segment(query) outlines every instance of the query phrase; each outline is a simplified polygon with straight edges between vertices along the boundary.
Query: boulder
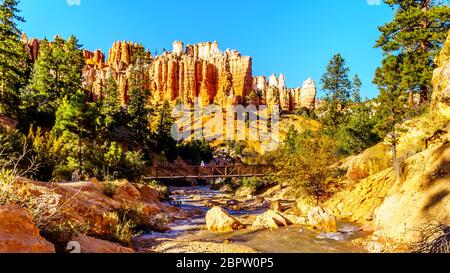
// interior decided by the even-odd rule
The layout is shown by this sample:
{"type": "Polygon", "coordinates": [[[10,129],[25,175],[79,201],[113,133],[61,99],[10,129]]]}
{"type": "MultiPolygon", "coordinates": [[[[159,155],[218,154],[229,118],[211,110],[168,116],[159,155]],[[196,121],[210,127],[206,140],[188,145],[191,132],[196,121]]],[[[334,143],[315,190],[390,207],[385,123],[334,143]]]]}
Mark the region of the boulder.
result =
{"type": "Polygon", "coordinates": [[[38,229],[32,221],[32,217],[27,210],[16,206],[0,206],[0,253],[54,253],[55,249],[52,244],[41,237],[38,229]]]}
{"type": "Polygon", "coordinates": [[[284,208],[280,201],[272,201],[270,207],[271,210],[279,212],[284,212],[284,208]]]}
{"type": "Polygon", "coordinates": [[[317,208],[311,209],[308,213],[308,222],[310,226],[319,230],[326,232],[337,232],[337,225],[336,218],[332,215],[320,207],[315,207],[317,208]]]}
{"type": "Polygon", "coordinates": [[[288,214],[290,215],[285,215],[285,218],[289,220],[293,225],[307,225],[307,221],[308,221],[306,217],[302,217],[294,215],[288,214]]]}
{"type": "Polygon", "coordinates": [[[139,201],[141,197],[138,189],[126,180],[122,180],[124,181],[118,181],[114,182],[117,186],[116,192],[113,197],[114,200],[123,201],[139,201]]]}
{"type": "Polygon", "coordinates": [[[141,184],[139,185],[135,185],[140,194],[140,197],[142,201],[150,203],[157,203],[159,202],[160,194],[154,189],[146,185],[141,184]]]}
{"type": "Polygon", "coordinates": [[[230,232],[234,230],[237,230],[244,227],[242,223],[232,216],[226,212],[222,207],[216,206],[207,212],[206,217],[206,223],[208,230],[215,232],[230,232]]]}
{"type": "Polygon", "coordinates": [[[220,188],[220,191],[221,193],[230,194],[234,192],[233,188],[228,184],[226,184],[220,188]]]}
{"type": "Polygon", "coordinates": [[[131,248],[124,247],[118,244],[98,239],[85,235],[81,235],[77,237],[72,241],[79,243],[81,253],[135,253],[131,248]]]}
{"type": "Polygon", "coordinates": [[[263,214],[258,216],[253,224],[254,229],[255,228],[267,228],[271,229],[273,228],[277,228],[281,226],[287,226],[292,224],[293,223],[280,213],[275,211],[269,210],[263,214]]]}
{"type": "Polygon", "coordinates": [[[218,202],[210,200],[207,200],[205,203],[205,207],[212,208],[212,207],[221,206],[222,204],[218,202]]]}
{"type": "Polygon", "coordinates": [[[235,194],[238,197],[245,197],[252,196],[254,192],[253,190],[247,187],[242,187],[238,189],[235,194]]]}
{"type": "Polygon", "coordinates": [[[260,196],[256,196],[255,199],[255,203],[258,204],[262,204],[266,201],[264,197],[260,196]]]}

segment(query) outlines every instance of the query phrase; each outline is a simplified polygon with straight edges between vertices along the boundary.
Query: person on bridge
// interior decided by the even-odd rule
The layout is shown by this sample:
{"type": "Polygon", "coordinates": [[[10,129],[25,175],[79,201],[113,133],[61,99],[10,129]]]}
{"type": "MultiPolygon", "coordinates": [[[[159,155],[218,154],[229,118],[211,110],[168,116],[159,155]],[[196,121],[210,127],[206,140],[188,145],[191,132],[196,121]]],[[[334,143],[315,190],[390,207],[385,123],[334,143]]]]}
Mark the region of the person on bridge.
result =
{"type": "Polygon", "coordinates": [[[200,175],[203,176],[204,174],[204,169],[206,168],[206,164],[202,159],[200,166],[200,175]]]}

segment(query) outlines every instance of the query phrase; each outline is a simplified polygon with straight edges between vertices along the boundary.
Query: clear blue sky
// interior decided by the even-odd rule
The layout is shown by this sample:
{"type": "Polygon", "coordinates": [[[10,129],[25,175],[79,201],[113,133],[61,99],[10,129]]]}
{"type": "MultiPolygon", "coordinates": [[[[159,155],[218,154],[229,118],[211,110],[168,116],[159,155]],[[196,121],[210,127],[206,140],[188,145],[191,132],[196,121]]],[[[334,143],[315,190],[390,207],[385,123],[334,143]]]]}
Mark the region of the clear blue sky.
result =
{"type": "Polygon", "coordinates": [[[142,43],[153,52],[165,48],[170,51],[173,40],[183,40],[185,44],[217,40],[221,49],[231,48],[253,57],[253,64],[254,75],[269,75],[273,73],[285,73],[289,87],[298,87],[307,77],[313,77],[318,83],[330,58],[336,53],[341,53],[345,57],[352,72],[360,74],[363,81],[363,96],[373,97],[378,94],[377,88],[371,83],[376,67],[381,63],[382,53],[373,46],[379,34],[377,27],[392,19],[393,11],[386,5],[369,5],[367,0],[229,0],[225,1],[211,0],[129,0],[21,0],[20,9],[27,22],[19,26],[29,37],[44,38],[52,38],[57,34],[67,37],[71,34],[75,34],[86,49],[94,50],[98,48],[107,53],[113,42],[117,40],[128,40],[142,43]]]}

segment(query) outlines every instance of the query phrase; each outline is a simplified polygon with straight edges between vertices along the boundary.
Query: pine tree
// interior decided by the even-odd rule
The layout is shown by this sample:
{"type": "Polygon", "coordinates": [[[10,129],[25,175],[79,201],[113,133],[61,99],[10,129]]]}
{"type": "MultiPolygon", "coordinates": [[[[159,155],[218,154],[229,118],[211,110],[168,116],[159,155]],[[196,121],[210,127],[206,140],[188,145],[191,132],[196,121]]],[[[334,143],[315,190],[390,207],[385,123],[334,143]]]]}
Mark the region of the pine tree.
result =
{"type": "Polygon", "coordinates": [[[164,102],[158,111],[157,121],[155,133],[156,143],[156,148],[157,152],[161,152],[169,159],[176,159],[176,143],[175,139],[171,136],[171,131],[174,120],[172,116],[172,110],[170,105],[168,101],[164,101],[164,102]]]}
{"type": "Polygon", "coordinates": [[[450,27],[450,7],[446,4],[442,6],[441,1],[433,0],[385,0],[385,3],[396,9],[395,15],[393,21],[379,27],[381,34],[375,46],[381,48],[386,55],[395,56],[399,65],[399,71],[402,77],[398,79],[399,83],[392,83],[405,91],[409,92],[411,101],[414,93],[419,93],[421,102],[428,101],[432,91],[431,82],[432,74],[435,67],[434,58],[440,49],[448,34],[450,27]]]}
{"type": "Polygon", "coordinates": [[[150,126],[149,117],[150,111],[147,106],[147,104],[149,93],[144,90],[137,88],[132,88],[130,95],[130,99],[128,105],[128,118],[129,120],[128,125],[132,131],[134,135],[134,137],[138,144],[142,145],[146,140],[150,133],[149,126],[150,126]]]}
{"type": "Polygon", "coordinates": [[[356,103],[360,103],[362,101],[361,96],[361,92],[362,82],[358,74],[356,74],[353,79],[352,82],[352,91],[351,95],[352,97],[352,101],[356,103]]]}
{"type": "Polygon", "coordinates": [[[56,101],[58,94],[54,91],[56,87],[56,81],[51,72],[52,63],[53,61],[51,48],[47,39],[41,41],[39,53],[39,57],[35,62],[30,82],[21,95],[23,114],[24,112],[21,122],[24,123],[25,130],[28,130],[28,124],[36,124],[36,127],[52,128],[55,117],[55,113],[57,108],[56,101]]]}
{"type": "Polygon", "coordinates": [[[119,102],[118,97],[117,84],[114,78],[110,77],[106,79],[106,83],[102,88],[102,98],[99,102],[99,106],[102,118],[101,125],[101,130],[105,135],[109,135],[113,130],[115,126],[119,124],[119,116],[121,108],[119,102]]]}
{"type": "Polygon", "coordinates": [[[382,139],[388,134],[392,150],[392,156],[395,172],[398,177],[399,173],[399,165],[397,157],[397,146],[399,138],[398,126],[406,117],[405,105],[407,104],[408,95],[405,90],[400,87],[402,74],[401,73],[402,66],[397,57],[389,54],[383,61],[382,67],[377,69],[374,83],[378,85],[380,89],[380,94],[377,99],[378,105],[376,115],[378,122],[375,128],[382,139]]]}
{"type": "Polygon", "coordinates": [[[0,6],[0,113],[5,113],[9,115],[16,116],[19,102],[19,90],[26,84],[27,74],[27,57],[24,44],[20,40],[21,32],[18,28],[17,23],[24,22],[24,19],[18,15],[19,11],[17,7],[19,0],[3,0],[0,6]]]}
{"type": "Polygon", "coordinates": [[[322,88],[326,91],[325,104],[325,109],[326,114],[323,119],[328,132],[329,133],[335,132],[341,123],[350,100],[351,84],[348,74],[350,70],[346,65],[345,59],[339,54],[335,54],[327,66],[327,72],[321,77],[322,88]]]}
{"type": "Polygon", "coordinates": [[[80,172],[82,170],[83,156],[83,141],[86,139],[92,138],[95,133],[95,114],[92,110],[92,106],[87,101],[87,95],[82,91],[78,91],[68,99],[67,95],[63,100],[56,114],[56,119],[53,131],[54,135],[61,136],[68,140],[77,140],[78,144],[78,155],[80,172]]]}
{"type": "Polygon", "coordinates": [[[346,153],[351,154],[358,154],[362,152],[366,149],[380,141],[381,139],[377,133],[375,128],[377,121],[373,116],[373,112],[372,106],[365,103],[355,105],[352,109],[347,121],[341,125],[337,134],[337,138],[339,141],[339,148],[346,153]]]}
{"type": "Polygon", "coordinates": [[[35,62],[33,72],[29,84],[23,93],[22,98],[24,111],[26,114],[25,119],[29,117],[35,117],[27,121],[30,123],[37,123],[37,125],[42,127],[51,128],[55,119],[56,112],[64,97],[70,97],[75,94],[82,87],[82,68],[85,66],[81,48],[76,37],[72,36],[67,41],[57,36],[51,44],[45,38],[41,43],[38,60],[35,62]]]}

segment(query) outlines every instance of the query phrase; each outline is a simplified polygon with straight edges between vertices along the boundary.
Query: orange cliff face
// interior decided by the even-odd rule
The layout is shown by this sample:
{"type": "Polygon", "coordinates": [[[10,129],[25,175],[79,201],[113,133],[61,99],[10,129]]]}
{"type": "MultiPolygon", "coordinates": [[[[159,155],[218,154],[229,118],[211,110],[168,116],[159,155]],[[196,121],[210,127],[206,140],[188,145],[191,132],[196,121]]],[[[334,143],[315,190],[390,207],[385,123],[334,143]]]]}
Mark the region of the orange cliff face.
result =
{"type": "Polygon", "coordinates": [[[28,37],[24,34],[22,34],[21,39],[22,43],[24,43],[28,55],[33,62],[37,60],[39,55],[40,45],[40,40],[36,39],[28,39],[28,37]]]}
{"type": "MultiPolygon", "coordinates": [[[[204,43],[185,46],[180,42],[174,42],[172,52],[166,52],[155,58],[149,56],[152,60],[150,64],[145,67],[144,73],[148,83],[148,87],[152,92],[150,102],[157,103],[163,100],[173,101],[178,100],[191,106],[197,97],[202,106],[214,103],[224,106],[237,103],[243,103],[245,98],[252,90],[252,58],[244,57],[236,51],[220,51],[217,43],[204,43]]],[[[132,66],[131,61],[133,54],[142,49],[140,45],[124,42],[116,42],[112,47],[107,61],[102,67],[89,64],[91,59],[87,58],[87,66],[85,70],[86,86],[95,94],[100,94],[103,83],[109,75],[117,80],[121,103],[126,104],[128,100],[128,79],[132,66]]],[[[93,54],[85,54],[86,57],[93,54]]]]}
{"type": "MultiPolygon", "coordinates": [[[[285,77],[281,74],[279,78],[274,75],[270,76],[268,83],[265,77],[253,77],[252,70],[252,58],[245,56],[235,50],[221,51],[217,42],[207,42],[186,46],[181,42],[177,41],[173,43],[173,50],[154,57],[139,44],[121,41],[113,43],[113,45],[105,62],[105,54],[98,50],[92,52],[83,50],[86,65],[83,71],[84,87],[93,94],[96,99],[101,98],[103,87],[110,76],[117,81],[119,99],[123,106],[129,102],[129,79],[133,66],[134,56],[139,52],[146,54],[150,62],[143,65],[141,72],[146,86],[151,92],[149,100],[151,104],[158,104],[165,99],[171,102],[179,101],[189,105],[194,104],[196,99],[201,106],[215,104],[222,107],[246,103],[247,96],[254,92],[259,95],[258,103],[270,106],[279,106],[285,112],[292,112],[301,108],[314,109],[316,94],[316,88],[313,80],[309,79],[305,82],[303,88],[288,89],[285,84],[285,77]]],[[[38,58],[40,41],[35,39],[28,40],[24,34],[23,40],[33,61],[38,58]]]]}

